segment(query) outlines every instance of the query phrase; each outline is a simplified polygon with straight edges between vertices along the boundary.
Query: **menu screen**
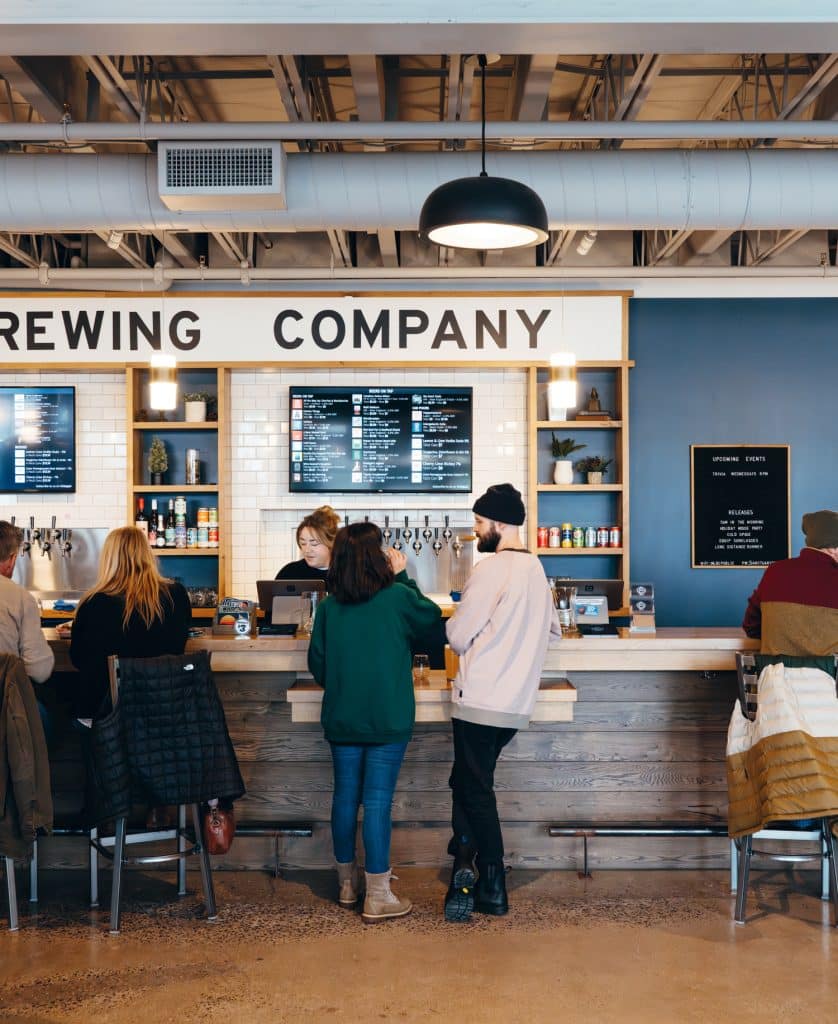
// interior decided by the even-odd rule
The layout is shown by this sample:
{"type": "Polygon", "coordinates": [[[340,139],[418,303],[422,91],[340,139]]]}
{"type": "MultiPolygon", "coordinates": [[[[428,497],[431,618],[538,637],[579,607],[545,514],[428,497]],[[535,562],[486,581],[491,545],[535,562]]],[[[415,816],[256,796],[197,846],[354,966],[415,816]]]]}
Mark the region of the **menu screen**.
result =
{"type": "Polygon", "coordinates": [[[0,386],[0,493],[52,492],[71,493],[76,491],[75,450],[75,387],[42,387],[0,386]]]}
{"type": "Polygon", "coordinates": [[[291,492],[467,492],[471,491],[472,432],[472,388],[339,387],[290,388],[290,445],[289,479],[291,492]]]}

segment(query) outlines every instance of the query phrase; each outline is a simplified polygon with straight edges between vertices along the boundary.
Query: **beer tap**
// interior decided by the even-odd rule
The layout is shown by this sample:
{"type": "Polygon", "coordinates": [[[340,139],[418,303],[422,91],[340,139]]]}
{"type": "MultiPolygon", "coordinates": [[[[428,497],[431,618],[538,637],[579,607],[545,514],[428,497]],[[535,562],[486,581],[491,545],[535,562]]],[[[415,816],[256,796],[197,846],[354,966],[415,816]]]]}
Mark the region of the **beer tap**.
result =
{"type": "Polygon", "coordinates": [[[400,532],[398,528],[395,531],[395,538],[392,545],[393,549],[400,552],[403,548],[403,544],[400,538],[400,532]]]}
{"type": "Polygon", "coordinates": [[[442,537],[446,545],[447,545],[453,536],[453,532],[450,528],[449,523],[449,516],[445,515],[444,519],[445,523],[445,526],[442,532],[442,537]]]}
{"type": "Polygon", "coordinates": [[[439,528],[435,526],[434,531],[434,538],[432,546],[432,549],[436,557],[438,557],[443,547],[443,542],[439,538],[439,528]]]}
{"type": "Polygon", "coordinates": [[[61,548],[62,557],[70,557],[72,546],[71,540],[72,534],[72,530],[68,528],[62,528],[60,532],[61,548]]]}
{"type": "Polygon", "coordinates": [[[415,538],[412,546],[414,551],[417,556],[419,555],[422,549],[423,545],[420,539],[418,527],[417,528],[415,538]]]}
{"type": "Polygon", "coordinates": [[[389,516],[385,514],[385,525],[382,531],[382,535],[385,546],[389,546],[389,543],[393,533],[389,526],[389,516]]]}
{"type": "MultiPolygon", "coordinates": [[[[31,525],[27,528],[23,529],[23,539],[20,548],[20,553],[22,556],[30,553],[31,550],[33,525],[31,525]]],[[[30,524],[33,524],[34,522],[34,517],[30,517],[30,524]]]]}
{"type": "Polygon", "coordinates": [[[42,533],[41,529],[35,527],[35,517],[30,515],[30,530],[31,542],[32,544],[37,543],[40,548],[42,537],[42,533]]]}
{"type": "Polygon", "coordinates": [[[51,549],[53,543],[60,534],[56,529],[56,516],[53,516],[50,529],[46,529],[42,531],[42,536],[40,541],[41,553],[51,559],[51,549]]]}
{"type": "Polygon", "coordinates": [[[462,552],[463,546],[461,541],[459,535],[455,535],[452,544],[452,551],[455,557],[455,558],[459,558],[462,552]]]}
{"type": "Polygon", "coordinates": [[[425,522],[425,526],[422,532],[422,535],[426,543],[429,543],[433,534],[433,533],[429,526],[429,517],[427,514],[424,518],[425,522]]]}
{"type": "Polygon", "coordinates": [[[413,533],[409,526],[409,518],[405,515],[405,525],[402,531],[402,536],[405,544],[409,544],[410,540],[413,535],[413,533]]]}

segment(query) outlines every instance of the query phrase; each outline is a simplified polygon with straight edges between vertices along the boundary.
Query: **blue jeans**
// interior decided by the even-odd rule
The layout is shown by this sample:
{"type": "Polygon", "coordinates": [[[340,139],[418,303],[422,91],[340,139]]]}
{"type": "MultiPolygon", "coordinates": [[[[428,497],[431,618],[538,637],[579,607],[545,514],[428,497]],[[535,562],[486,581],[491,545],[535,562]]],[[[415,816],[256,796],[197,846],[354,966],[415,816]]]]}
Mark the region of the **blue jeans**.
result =
{"type": "Polygon", "coordinates": [[[331,816],[331,826],[335,857],[338,864],[354,861],[358,811],[360,806],[364,805],[363,836],[365,855],[365,870],[372,874],[380,874],[390,869],[391,808],[393,796],[407,743],[375,744],[346,744],[330,743],[334,770],[334,788],[331,816]]]}

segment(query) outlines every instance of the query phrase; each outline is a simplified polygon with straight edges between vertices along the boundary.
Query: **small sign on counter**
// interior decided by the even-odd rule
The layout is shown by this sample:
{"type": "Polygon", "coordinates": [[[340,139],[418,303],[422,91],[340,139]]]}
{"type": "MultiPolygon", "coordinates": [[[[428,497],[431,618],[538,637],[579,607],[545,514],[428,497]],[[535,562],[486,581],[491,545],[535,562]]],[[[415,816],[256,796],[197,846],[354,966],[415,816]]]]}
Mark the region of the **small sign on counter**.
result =
{"type": "Polygon", "coordinates": [[[691,445],[691,563],[693,568],[759,568],[790,556],[790,445],[701,445],[691,445]]]}

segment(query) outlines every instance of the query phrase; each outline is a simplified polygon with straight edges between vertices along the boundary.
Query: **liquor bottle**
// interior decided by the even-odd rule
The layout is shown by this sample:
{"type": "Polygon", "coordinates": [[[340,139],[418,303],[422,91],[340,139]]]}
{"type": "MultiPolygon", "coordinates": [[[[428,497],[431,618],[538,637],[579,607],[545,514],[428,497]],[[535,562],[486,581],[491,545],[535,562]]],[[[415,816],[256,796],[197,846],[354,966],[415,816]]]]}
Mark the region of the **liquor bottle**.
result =
{"type": "Polygon", "coordinates": [[[158,513],[157,520],[156,547],[161,548],[165,547],[166,543],[165,532],[165,518],[162,513],[158,513]]]}
{"type": "Polygon", "coordinates": [[[170,498],[168,504],[168,511],[165,524],[165,544],[166,548],[175,547],[175,523],[174,500],[170,498]]]}
{"type": "Polygon", "coordinates": [[[156,546],[157,540],[158,516],[156,499],[152,499],[151,504],[151,510],[148,522],[148,537],[149,543],[152,547],[156,546]]]}
{"type": "Polygon", "coordinates": [[[148,519],[144,510],[144,498],[141,497],[137,499],[137,511],[135,517],[135,526],[148,536],[148,519]]]}

